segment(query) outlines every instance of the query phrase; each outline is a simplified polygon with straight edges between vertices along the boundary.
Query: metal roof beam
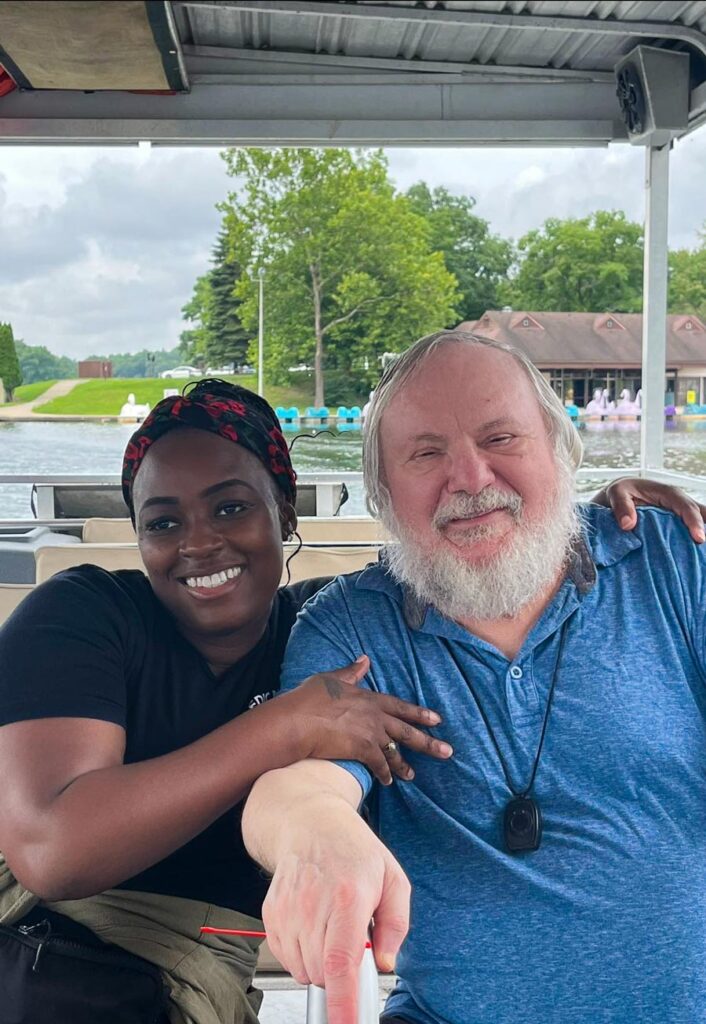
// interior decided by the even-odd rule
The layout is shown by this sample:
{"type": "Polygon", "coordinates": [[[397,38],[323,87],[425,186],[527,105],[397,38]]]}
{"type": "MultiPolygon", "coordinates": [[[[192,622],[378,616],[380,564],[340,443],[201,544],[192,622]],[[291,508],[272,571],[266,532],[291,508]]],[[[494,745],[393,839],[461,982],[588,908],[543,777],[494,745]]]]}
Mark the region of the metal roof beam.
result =
{"type": "Polygon", "coordinates": [[[473,64],[455,61],[408,60],[401,58],[388,58],[294,51],[210,46],[183,44],[183,52],[186,57],[235,61],[260,62],[264,64],[279,63],[318,68],[340,68],[348,70],[367,69],[385,71],[402,71],[408,74],[445,74],[507,77],[519,80],[529,78],[547,81],[563,81],[614,82],[613,72],[588,71],[521,66],[473,64]]]}
{"type": "Polygon", "coordinates": [[[585,120],[559,121],[416,120],[394,121],[374,120],[319,120],[163,119],[159,120],[106,118],[95,119],[75,118],[0,119],[0,144],[132,144],[145,140],[164,145],[331,146],[359,145],[418,146],[530,145],[535,146],[604,146],[613,140],[614,122],[585,120]]]}
{"type": "Polygon", "coordinates": [[[517,30],[534,30],[594,34],[608,36],[654,38],[690,44],[706,56],[706,35],[694,28],[670,22],[531,15],[474,11],[456,11],[367,4],[333,3],[327,0],[234,0],[175,0],[175,6],[218,9],[233,8],[239,12],[262,13],[357,19],[365,18],[395,22],[439,24],[458,27],[493,27],[517,30]]]}
{"type": "Polygon", "coordinates": [[[241,76],[236,84],[200,84],[189,93],[176,96],[135,95],[130,93],[14,92],[4,97],[0,108],[0,138],[6,141],[49,137],[130,140],[234,142],[348,144],[472,144],[476,142],[601,143],[626,138],[611,83],[525,81],[520,88],[509,80],[493,84],[460,76],[387,75],[393,80],[381,87],[378,74],[330,78],[323,88],[320,76],[282,76],[263,85],[257,76],[241,76]],[[49,130],[54,119],[57,131],[49,130]]]}

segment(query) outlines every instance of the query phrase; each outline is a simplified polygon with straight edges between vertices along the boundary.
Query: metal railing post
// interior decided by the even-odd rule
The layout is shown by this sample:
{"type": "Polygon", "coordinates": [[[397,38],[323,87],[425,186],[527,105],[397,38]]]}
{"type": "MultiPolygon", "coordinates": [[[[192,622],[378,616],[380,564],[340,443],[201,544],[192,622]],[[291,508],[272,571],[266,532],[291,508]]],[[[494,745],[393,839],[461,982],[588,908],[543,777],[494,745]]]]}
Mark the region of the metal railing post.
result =
{"type": "Polygon", "coordinates": [[[669,145],[660,148],[648,146],[646,153],[643,332],[642,355],[641,472],[663,468],[664,436],[664,399],[666,372],[666,328],[668,273],[668,215],[669,145]]]}

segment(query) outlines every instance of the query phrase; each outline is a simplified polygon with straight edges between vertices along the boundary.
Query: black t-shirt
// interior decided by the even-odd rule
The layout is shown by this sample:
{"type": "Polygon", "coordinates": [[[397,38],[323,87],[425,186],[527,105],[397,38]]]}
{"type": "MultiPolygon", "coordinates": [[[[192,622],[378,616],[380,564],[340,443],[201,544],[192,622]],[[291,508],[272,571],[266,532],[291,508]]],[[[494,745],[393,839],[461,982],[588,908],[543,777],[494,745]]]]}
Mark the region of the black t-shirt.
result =
{"type": "MultiPolygon", "coordinates": [[[[86,565],[59,573],[28,596],[0,630],[0,725],[23,720],[51,717],[85,717],[115,722],[126,729],[125,763],[140,762],[186,746],[277,692],[284,648],[300,606],[328,580],[311,580],[278,590],[264,636],[247,655],[220,677],[215,677],[203,657],[182,635],[172,617],[156,598],[146,577],[137,570],[110,572],[86,565]]],[[[239,825],[241,806],[236,806],[181,848],[157,864],[121,884],[123,888],[202,900],[259,917],[267,883],[243,847],[239,825]]]]}

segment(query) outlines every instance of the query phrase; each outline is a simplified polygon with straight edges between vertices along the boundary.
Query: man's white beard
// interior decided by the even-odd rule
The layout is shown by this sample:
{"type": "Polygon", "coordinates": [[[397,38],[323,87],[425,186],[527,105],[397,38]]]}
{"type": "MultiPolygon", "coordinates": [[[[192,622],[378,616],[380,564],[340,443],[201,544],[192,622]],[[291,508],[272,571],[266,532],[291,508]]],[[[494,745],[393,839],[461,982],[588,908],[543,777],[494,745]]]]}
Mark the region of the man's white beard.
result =
{"type": "MultiPolygon", "coordinates": [[[[511,537],[502,543],[500,550],[489,558],[468,564],[439,531],[439,542],[428,548],[419,543],[418,539],[403,527],[391,511],[382,516],[384,524],[397,541],[386,549],[390,571],[398,581],[408,586],[423,603],[430,604],[452,620],[491,620],[514,616],[534,599],[557,582],[563,572],[571,545],[580,530],[580,522],[573,503],[573,475],[560,464],[557,488],[538,518],[530,522],[524,520],[521,496],[488,487],[475,496],[461,493],[436,513],[432,525],[435,531],[451,519],[501,508],[507,509],[515,521],[511,537]]],[[[482,523],[475,527],[471,526],[463,534],[470,545],[493,535],[499,527],[482,523]]]]}

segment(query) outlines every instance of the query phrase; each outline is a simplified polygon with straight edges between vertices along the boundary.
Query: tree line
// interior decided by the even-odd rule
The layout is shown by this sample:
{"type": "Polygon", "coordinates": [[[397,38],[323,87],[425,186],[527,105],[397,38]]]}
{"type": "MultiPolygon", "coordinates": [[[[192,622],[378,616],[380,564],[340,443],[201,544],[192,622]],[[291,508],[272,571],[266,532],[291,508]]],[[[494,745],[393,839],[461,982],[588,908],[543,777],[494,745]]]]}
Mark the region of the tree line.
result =
{"type": "MultiPolygon", "coordinates": [[[[378,378],[383,353],[398,351],[419,335],[480,317],[487,309],[507,307],[540,311],[640,312],[642,308],[643,228],[619,211],[598,211],[584,218],[550,219],[515,242],[493,233],[488,222],[475,212],[475,199],[419,182],[402,193],[393,186],[384,153],[333,149],[242,149],[224,151],[223,158],[236,187],[219,206],[222,220],[209,272],[199,277],[183,313],[190,326],[181,336],[180,349],[185,361],[214,365],[253,363],[256,359],[260,278],[263,274],[265,326],[265,372],[270,381],[283,384],[293,372],[313,377],[316,405],[340,401],[365,392],[378,378]]],[[[701,235],[698,249],[670,251],[669,310],[706,315],[706,235],[701,235]]]]}
{"type": "MultiPolygon", "coordinates": [[[[640,312],[642,308],[643,229],[620,211],[598,211],[584,218],[550,219],[515,242],[492,232],[489,223],[475,212],[475,198],[420,182],[403,192],[394,187],[384,152],[341,149],[241,149],[226,150],[222,155],[235,186],[219,206],[222,217],[209,271],[198,278],[182,311],[187,324],[176,349],[100,356],[112,360],[115,377],[154,376],[182,361],[201,367],[235,367],[256,361],[261,274],[264,297],[265,372],[269,383],[313,383],[315,405],[362,398],[379,376],[381,360],[426,332],[479,318],[487,309],[507,307],[539,311],[640,312]]],[[[12,338],[11,325],[0,325],[0,377],[9,391],[20,382],[76,376],[76,362],[12,338]]],[[[669,311],[706,316],[706,233],[700,234],[698,247],[669,252],[669,311]]]]}

